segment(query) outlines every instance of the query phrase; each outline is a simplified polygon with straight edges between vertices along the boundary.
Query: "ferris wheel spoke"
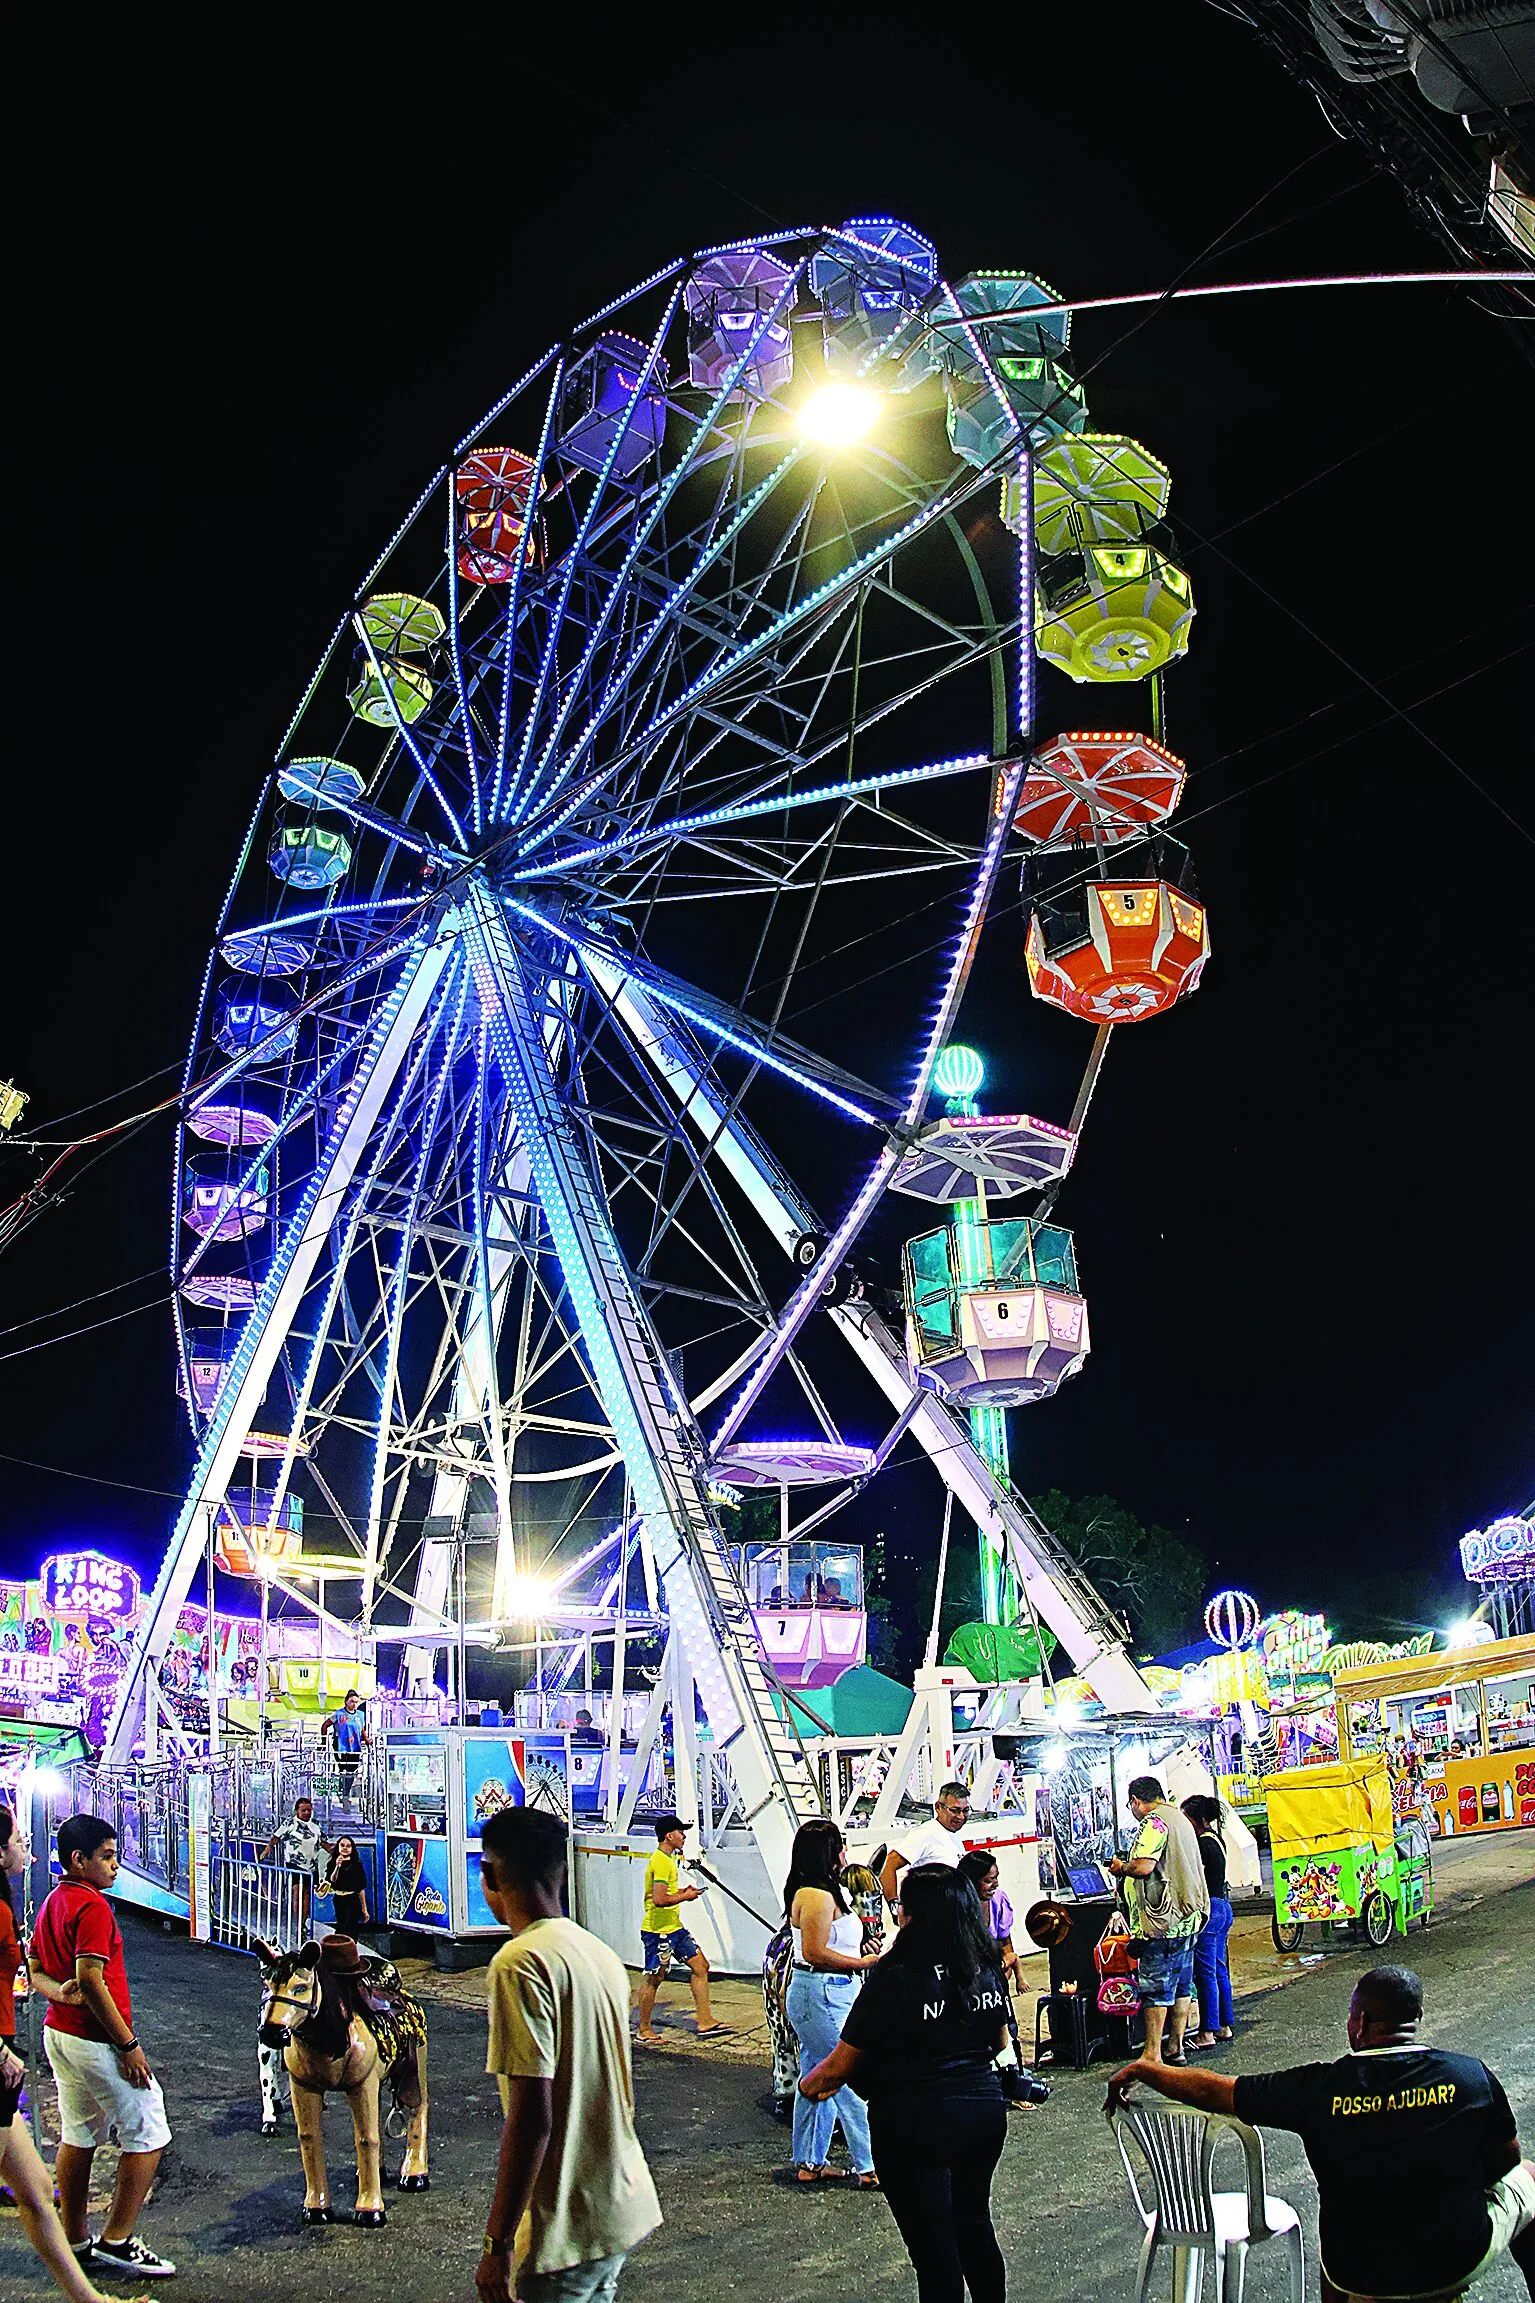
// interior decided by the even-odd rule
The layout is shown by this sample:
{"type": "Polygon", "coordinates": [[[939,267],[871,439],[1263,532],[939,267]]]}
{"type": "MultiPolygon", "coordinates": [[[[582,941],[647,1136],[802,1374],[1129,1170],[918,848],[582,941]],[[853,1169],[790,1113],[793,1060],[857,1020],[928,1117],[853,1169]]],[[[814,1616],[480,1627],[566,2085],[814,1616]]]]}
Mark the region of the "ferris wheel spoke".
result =
{"type": "MultiPolygon", "coordinates": [[[[429,1060],[437,1020],[458,969],[445,963],[428,1000],[416,1038],[405,1062],[390,1110],[381,1116],[370,1146],[371,1155],[341,1187],[330,1210],[334,1239],[330,1274],[315,1306],[308,1350],[294,1380],[288,1439],[281,1461],[271,1515],[280,1510],[313,1410],[320,1427],[343,1421],[342,1404],[355,1377],[366,1374],[383,1333],[387,1293],[379,1261],[376,1219],[370,1223],[383,1178],[407,1137],[408,1115],[429,1060]],[[358,1315],[352,1292],[360,1243],[372,1258],[374,1277],[367,1290],[370,1312],[358,1315]],[[315,1394],[324,1373],[330,1386],[315,1412],[315,1394]]],[[[378,1419],[374,1416],[364,1428],[371,1431],[378,1419]]]]}
{"type": "Polygon", "coordinates": [[[105,1741],[109,1756],[120,1764],[129,1756],[145,1696],[145,1669],[158,1668],[189,1590],[203,1545],[207,1512],[222,1503],[256,1409],[332,1225],[334,1197],[353,1170],[445,965],[445,954],[428,946],[412,953],[380,1006],[367,1053],[358,1064],[336,1117],[327,1154],[308,1178],[239,1341],[200,1448],[197,1465],[158,1574],[134,1652],[133,1667],[120,1682],[105,1741]]]}
{"type": "Polygon", "coordinates": [[[797,792],[783,787],[783,779],[792,775],[798,763],[788,759],[777,772],[780,788],[689,815],[637,826],[633,832],[556,852],[539,864],[528,863],[507,876],[510,885],[582,870],[592,863],[603,863],[656,844],[668,845],[718,827],[806,807],[847,800],[972,771],[992,764],[984,753],[973,753],[919,767],[899,769],[814,786],[797,792]]]}
{"type": "Polygon", "coordinates": [[[770,1835],[775,1853],[787,1845],[794,1823],[818,1811],[820,1802],[802,1755],[774,1709],[750,1617],[710,1507],[699,1439],[637,1292],[566,1114],[560,1108],[521,964],[503,918],[481,903],[471,933],[476,978],[495,1049],[530,1160],[533,1183],[571,1294],[595,1384],[615,1433],[666,1596],[672,1627],[702,1688],[711,1719],[728,1724],[736,1781],[753,1810],[781,1809],[770,1835]]]}
{"type": "MultiPolygon", "coordinates": [[[[715,430],[734,391],[754,358],[768,329],[777,322],[797,290],[801,268],[792,272],[771,308],[761,313],[737,359],[729,366],[714,397],[670,475],[660,485],[611,584],[577,668],[580,678],[572,682],[571,699],[562,710],[551,734],[543,765],[552,767],[554,748],[614,614],[628,596],[629,577],[639,564],[695,458],[715,430]]],[[[529,749],[537,711],[547,680],[550,656],[546,653],[534,706],[528,710],[524,757],[529,749]]],[[[672,293],[663,327],[650,347],[650,367],[653,372],[661,341],[681,298],[680,284],[672,293]]],[[[578,769],[588,737],[585,733],[559,771],[562,780],[578,769]]],[[[506,812],[513,823],[519,820],[536,785],[536,778],[518,806],[515,792],[506,812]]],[[[621,423],[627,430],[645,378],[639,378],[631,395],[621,423]]],[[[571,577],[575,572],[575,558],[572,554],[571,577]]]]}
{"type": "MultiPolygon", "coordinates": [[[[647,350],[646,361],[638,368],[567,557],[566,572],[551,614],[551,629],[523,717],[523,732],[503,811],[514,824],[521,813],[519,799],[528,780],[528,766],[574,583],[587,566],[585,548],[603,504],[605,486],[656,371],[659,350],[680,301],[680,284],[668,299],[662,321],[647,350]]],[[[514,627],[508,622],[506,645],[509,664],[512,656],[514,627]]]]}
{"type": "MultiPolygon", "coordinates": [[[[505,613],[501,623],[501,696],[495,736],[495,766],[491,789],[483,811],[484,821],[493,823],[498,819],[507,770],[512,729],[512,698],[517,637],[520,626],[527,558],[521,551],[514,558],[505,613]]],[[[535,456],[528,477],[528,505],[531,518],[543,485],[553,427],[565,380],[565,360],[562,352],[555,362],[551,386],[546,398],[535,456]]]]}
{"type": "MultiPolygon", "coordinates": [[[[690,629],[711,656],[726,635],[733,635],[743,615],[755,606],[788,558],[813,506],[813,495],[800,507],[754,584],[712,606],[709,622],[697,622],[696,598],[699,585],[730,553],[750,523],[800,465],[803,449],[791,449],[746,498],[733,518],[700,550],[690,571],[665,598],[608,678],[581,738],[556,770],[551,759],[572,707],[568,704],[545,752],[552,771],[545,795],[546,802],[574,773],[638,677],[648,655],[665,640],[679,640],[690,629]]],[[[582,666],[589,665],[599,633],[595,635],[582,666]]]]}
{"type": "MultiPolygon", "coordinates": [[[[437,802],[454,836],[460,852],[466,852],[469,844],[461,822],[448,800],[427,759],[400,710],[393,682],[386,678],[366,618],[359,612],[352,619],[354,630],[361,643],[376,690],[386,704],[397,740],[408,753],[437,802]]],[[[395,828],[391,827],[389,836],[396,836],[395,828]]]]}
{"type": "MultiPolygon", "coordinates": [[[[484,1381],[474,1386],[474,1399],[491,1467],[497,1522],[497,1548],[492,1590],[493,1612],[499,1616],[507,1612],[509,1580],[517,1571],[510,1477],[511,1459],[499,1409],[494,1354],[512,1271],[512,1258],[501,1243],[492,1244],[492,1220],[496,1208],[487,1191],[487,1083],[490,1076],[488,1031],[482,1018],[477,1022],[479,1091],[472,1174],[475,1249],[474,1253],[473,1318],[475,1330],[490,1346],[483,1371],[484,1381]]],[[[526,1190],[526,1161],[521,1179],[526,1190]]]]}
{"type": "Polygon", "coordinates": [[[785,1039],[773,1043],[760,1023],[713,996],[666,977],[663,971],[606,948],[558,925],[528,906],[504,898],[506,907],[577,951],[589,972],[611,1000],[621,980],[639,980],[657,1002],[717,1039],[860,1122],[876,1128],[885,1124],[867,1105],[884,1103],[894,1115],[898,1102],[855,1076],[785,1039]],[[862,1101],[854,1102],[835,1082],[852,1089],[862,1101]],[[778,1052],[780,1045],[793,1049],[793,1061],[778,1052]]]}
{"type": "MultiPolygon", "coordinates": [[[[996,814],[969,897],[961,930],[903,1116],[908,1127],[917,1124],[928,1097],[934,1063],[952,1027],[972,966],[984,916],[1000,867],[1026,765],[1021,758],[1000,777],[996,814]]],[[[739,1431],[769,1382],[781,1357],[791,1346],[820,1299],[819,1271],[801,1283],[780,1317],[777,1334],[716,1427],[712,1443],[714,1453],[739,1431]]],[[[877,1157],[827,1244],[825,1257],[835,1270],[845,1259],[883,1193],[899,1156],[889,1143],[877,1157]]]]}
{"type": "Polygon", "coordinates": [[[380,1559],[385,1478],[387,1473],[389,1419],[396,1406],[401,1343],[411,1267],[407,1239],[421,1207],[428,1169],[436,1146],[437,1130],[458,1049],[469,990],[467,974],[455,953],[452,1015],[444,1019],[435,1073],[425,1102],[420,1127],[421,1146],[402,1217],[404,1228],[389,1312],[385,1355],[380,1384],[380,1413],[370,1483],[366,1530],[366,1558],[363,1593],[363,1620],[371,1622],[374,1586],[380,1559]]]}
{"type": "MultiPolygon", "coordinates": [[[[637,552],[629,556],[629,592],[624,591],[625,570],[614,581],[587,646],[570,679],[566,699],[543,751],[542,764],[551,774],[550,792],[579,769],[581,759],[623,695],[633,688],[647,657],[660,645],[678,646],[691,638],[711,653],[732,630],[731,598],[699,600],[699,586],[729,554],[741,532],[798,464],[800,451],[790,451],[721,528],[720,521],[728,503],[729,466],[722,468],[716,505],[692,536],[679,537],[675,550],[685,559],[692,550],[692,568],[668,590],[637,552]],[[648,609],[657,590],[661,595],[650,620],[628,641],[628,650],[604,676],[582,738],[562,762],[556,758],[572,712],[588,691],[588,676],[618,608],[648,609]]],[[[773,566],[783,559],[809,510],[803,506],[773,555],[773,566]]]]}

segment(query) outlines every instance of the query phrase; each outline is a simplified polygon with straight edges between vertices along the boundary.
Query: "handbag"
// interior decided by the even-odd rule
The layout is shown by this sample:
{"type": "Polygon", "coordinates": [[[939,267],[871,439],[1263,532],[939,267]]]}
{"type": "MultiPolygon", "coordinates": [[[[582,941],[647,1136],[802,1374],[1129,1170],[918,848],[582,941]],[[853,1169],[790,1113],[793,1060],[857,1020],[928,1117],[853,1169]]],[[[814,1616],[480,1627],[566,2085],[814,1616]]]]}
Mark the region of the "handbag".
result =
{"type": "Polygon", "coordinates": [[[1117,1909],[1111,1916],[1092,1954],[1098,1975],[1097,2005],[1100,2012],[1114,2014],[1134,2012],[1139,2003],[1135,1979],[1134,1949],[1127,1922],[1117,1909]]]}

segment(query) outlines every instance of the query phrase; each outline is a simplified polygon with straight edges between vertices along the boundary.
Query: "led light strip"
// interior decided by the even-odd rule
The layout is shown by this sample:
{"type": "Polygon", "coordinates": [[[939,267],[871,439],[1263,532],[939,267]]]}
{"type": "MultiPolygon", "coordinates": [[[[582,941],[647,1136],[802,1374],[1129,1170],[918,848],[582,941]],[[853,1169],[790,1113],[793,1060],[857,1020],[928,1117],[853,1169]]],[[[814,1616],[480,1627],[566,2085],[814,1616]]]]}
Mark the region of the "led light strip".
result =
{"type": "MultiPolygon", "coordinates": [[[[953,1025],[974,958],[987,906],[996,881],[1026,768],[1030,728],[1022,728],[1019,758],[1009,766],[1002,784],[1000,810],[992,822],[941,997],[930,1028],[903,1117],[906,1127],[917,1125],[930,1092],[933,1067],[953,1025]]],[[[812,1271],[803,1280],[781,1314],[772,1341],[753,1368],[710,1440],[711,1459],[736,1435],[821,1298],[824,1275],[838,1268],[881,1196],[901,1153],[887,1142],[812,1271]]],[[[1024,449],[1018,468],[1027,493],[1031,459],[1024,449]]],[[[1031,577],[1032,560],[1026,555],[1020,569],[1031,577]]]]}
{"type": "MultiPolygon", "coordinates": [[[[578,678],[586,669],[618,604],[625,599],[629,576],[683,480],[692,468],[693,458],[715,428],[730,397],[755,356],[767,330],[797,293],[804,265],[799,266],[790,277],[774,304],[762,313],[751,336],[692,435],[671,474],[663,482],[612,583],[570,684],[570,699],[560,713],[539,764],[551,765],[553,749],[578,690],[578,678]]],[[[668,601],[618,673],[609,682],[602,704],[541,796],[547,800],[574,771],[604,722],[606,711],[620,679],[627,680],[640,654],[672,604],[668,601]]],[[[652,351],[652,361],[681,295],[680,287],[674,294],[652,351]]]]}
{"type": "MultiPolygon", "coordinates": [[[[521,549],[515,555],[502,626],[502,687],[501,708],[496,737],[496,767],[486,819],[493,823],[497,817],[507,767],[516,631],[527,559],[521,549]]],[[[537,448],[528,480],[529,519],[542,491],[544,471],[555,414],[566,376],[563,352],[557,363],[546,402],[537,448]]]]}
{"type": "MultiPolygon", "coordinates": [[[[525,867],[511,876],[512,884],[582,868],[588,863],[660,841],[681,839],[728,822],[740,821],[828,801],[840,801],[997,765],[986,753],[975,752],[907,769],[897,770],[723,806],[550,857],[542,865],[525,867]]],[[[781,772],[792,776],[792,765],[781,772]]]]}
{"type": "Polygon", "coordinates": [[[607,988],[632,981],[650,997],[713,1036],[862,1123],[879,1129],[887,1123],[770,1050],[767,1046],[689,1002],[621,954],[591,943],[530,907],[504,897],[506,908],[577,952],[592,975],[607,988]]]}
{"type": "Polygon", "coordinates": [[[364,615],[360,612],[353,616],[353,626],[362,643],[375,680],[386,701],[398,735],[439,804],[461,848],[467,848],[468,842],[463,828],[399,711],[392,687],[383,674],[378,655],[367,629],[364,615]]]}
{"type": "MultiPolygon", "coordinates": [[[[526,774],[533,748],[536,725],[561,637],[570,596],[577,574],[585,568],[584,550],[616,460],[643,399],[657,375],[660,349],[677,311],[682,291],[680,286],[674,289],[636,377],[566,558],[566,566],[558,601],[550,617],[550,630],[525,718],[517,763],[508,792],[505,813],[511,824],[520,821],[537,788],[538,773],[545,763],[547,748],[539,757],[530,776],[526,774]]],[[[588,662],[595,634],[581,657],[581,666],[588,662]]],[[[511,657],[512,629],[508,624],[507,639],[508,665],[511,657]]],[[[556,729],[563,719],[563,711],[557,715],[556,729]]]]}

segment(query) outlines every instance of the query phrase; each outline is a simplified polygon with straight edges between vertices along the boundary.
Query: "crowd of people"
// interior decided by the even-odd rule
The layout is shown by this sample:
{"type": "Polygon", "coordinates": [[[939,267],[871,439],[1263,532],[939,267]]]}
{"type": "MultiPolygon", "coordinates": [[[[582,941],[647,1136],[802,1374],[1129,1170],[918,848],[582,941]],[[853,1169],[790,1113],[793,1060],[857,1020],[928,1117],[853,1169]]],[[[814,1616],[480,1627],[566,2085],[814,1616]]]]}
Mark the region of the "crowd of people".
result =
{"type": "MultiPolygon", "coordinates": [[[[1129,1787],[1137,1836],[1114,1866],[1128,1901],[1146,2022],[1143,2051],[1112,2076],[1105,2109],[1113,2119],[1146,2089],[1186,2108],[1297,2134],[1318,2182],[1323,2303],[1370,2297],[1449,2299],[1508,2251],[1535,2295],[1535,2166],[1525,2161],[1504,2089],[1483,2063],[1421,2041],[1422,1985],[1407,1969],[1381,1966],[1359,1979],[1348,2010],[1346,2056],[1293,2069],[1236,2076],[1188,2065],[1188,2051],[1232,2036],[1229,1978],[1221,1969],[1230,1922],[1218,1805],[1197,1795],[1175,1808],[1153,1778],[1129,1787]],[[1432,2218],[1402,2216],[1402,2197],[1434,2199],[1432,2218]]],[[[1008,2273],[990,2207],[1019,2061],[1011,2005],[1014,1917],[990,1848],[964,1849],[965,1788],[943,1787],[931,1822],[891,1852],[882,1868],[896,1929],[887,1947],[850,1899],[844,1835],[829,1818],[798,1830],[783,1898],[792,1955],[786,2002],[800,2058],[791,2147],[797,2187],[830,2181],[833,2133],[842,2131],[850,2187],[881,2192],[910,2258],[920,2303],[1004,2303],[1008,2273]]],[[[626,2258],[663,2220],[638,2134],[631,2063],[629,1975],[615,1953],[566,1915],[566,1825],[539,1808],[506,1807],[484,1821],[481,1884],[506,1938],[489,1964],[487,2070],[497,2079],[504,2118],[474,2286],[487,2303],[614,2303],[626,2258]]],[[[0,1809],[0,2165],[29,2239],[70,2303],[102,2303],[99,2275],[158,2281],[176,2270],[137,2231],[170,2130],[162,2091],[135,2027],[120,1933],[108,1899],[118,1871],[114,1831],[101,1817],[74,1815],[57,1832],[60,1878],[38,1913],[26,1954],[30,1984],[48,2003],[43,2040],[60,2101],[61,2140],[51,2181],[16,2110],[24,2071],[15,2051],[11,1985],[22,1957],[9,1884],[28,1858],[16,1821],[0,1809]],[[94,2153],[110,2136],[121,2146],[112,2197],[98,2235],[86,2220],[94,2153]]],[[[674,1958],[687,1968],[703,2037],[714,2033],[707,1962],[679,1916],[700,1890],[681,1881],[682,1824],[663,1816],[646,1875],[640,2037],[649,2032],[660,1971],[674,1958]]],[[[314,1820],[301,1799],[287,1832],[309,1849],[314,1820]]],[[[355,1850],[341,1839],[331,1861],[336,1889],[355,1850]]]]}

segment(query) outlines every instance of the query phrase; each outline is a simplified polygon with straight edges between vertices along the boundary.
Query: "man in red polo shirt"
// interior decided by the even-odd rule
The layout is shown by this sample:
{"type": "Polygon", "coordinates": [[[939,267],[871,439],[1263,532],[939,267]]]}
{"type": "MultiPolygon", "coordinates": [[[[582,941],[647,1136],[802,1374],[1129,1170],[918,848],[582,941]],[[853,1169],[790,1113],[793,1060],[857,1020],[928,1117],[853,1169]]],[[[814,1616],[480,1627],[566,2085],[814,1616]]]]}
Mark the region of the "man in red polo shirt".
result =
{"type": "Polygon", "coordinates": [[[121,1935],[106,1895],[117,1879],[118,1859],[114,1828],[101,1817],[76,1814],[59,1826],[57,1844],[62,1878],[38,1912],[30,1947],[31,1964],[59,1984],[75,1979],[81,1988],[79,2004],[49,2003],[43,2038],[58,2089],[62,2135],[54,2169],[66,2231],[81,2269],[123,2272],[143,2278],[171,2276],[176,2267],[147,2248],[134,2229],[170,2135],[161,2091],[134,2032],[121,1935]],[[94,2150],[115,2134],[121,2153],[112,2203],[100,2239],[92,2240],[86,2220],[94,2150]]]}

